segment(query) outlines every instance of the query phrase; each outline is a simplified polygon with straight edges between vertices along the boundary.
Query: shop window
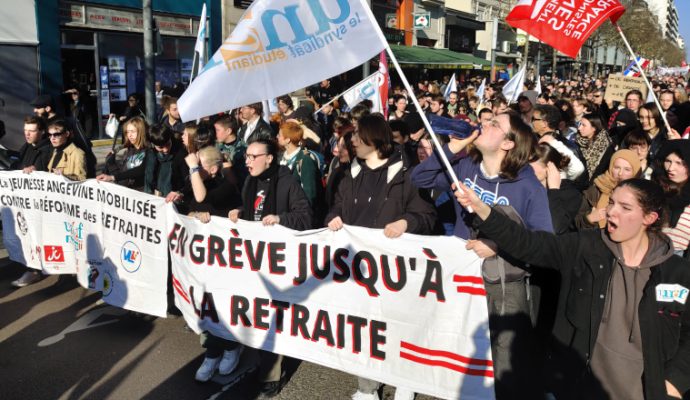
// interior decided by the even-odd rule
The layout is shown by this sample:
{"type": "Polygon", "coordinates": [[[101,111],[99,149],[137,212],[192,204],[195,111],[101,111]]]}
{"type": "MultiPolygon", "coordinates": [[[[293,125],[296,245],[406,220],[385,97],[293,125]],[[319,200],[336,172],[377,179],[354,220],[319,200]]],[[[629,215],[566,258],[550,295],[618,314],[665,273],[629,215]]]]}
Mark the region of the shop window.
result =
{"type": "Polygon", "coordinates": [[[61,44],[66,45],[87,45],[94,46],[94,36],[93,32],[73,30],[65,30],[61,32],[61,44]]]}

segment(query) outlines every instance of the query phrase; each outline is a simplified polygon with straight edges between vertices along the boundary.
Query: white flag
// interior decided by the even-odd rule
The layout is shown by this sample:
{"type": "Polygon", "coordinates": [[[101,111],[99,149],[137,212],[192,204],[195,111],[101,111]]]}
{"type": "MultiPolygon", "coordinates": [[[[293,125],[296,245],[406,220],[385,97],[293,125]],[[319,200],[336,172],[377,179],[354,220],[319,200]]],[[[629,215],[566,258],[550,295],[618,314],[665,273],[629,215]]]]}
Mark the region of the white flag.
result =
{"type": "Polygon", "coordinates": [[[503,94],[508,102],[509,104],[516,102],[519,95],[523,91],[525,75],[526,70],[526,66],[523,66],[518,73],[513,76],[508,83],[504,86],[503,90],[503,94]]]}
{"type": "Polygon", "coordinates": [[[372,112],[382,112],[381,100],[379,88],[379,80],[384,78],[381,73],[379,70],[355,85],[342,94],[342,98],[346,101],[347,105],[351,108],[358,104],[364,100],[369,100],[373,103],[372,112]]]}
{"type": "Polygon", "coordinates": [[[451,93],[453,92],[457,92],[457,85],[456,76],[454,72],[447,86],[444,95],[444,99],[448,100],[451,93]]]}
{"type": "Polygon", "coordinates": [[[178,104],[183,121],[188,121],[282,95],[361,65],[388,46],[367,5],[361,0],[263,0],[254,2],[241,18],[237,26],[179,100],[178,104]]]}
{"type": "Polygon", "coordinates": [[[534,90],[539,94],[542,94],[542,86],[540,77],[537,73],[536,78],[536,85],[534,90]]]}
{"type": "Polygon", "coordinates": [[[476,96],[479,97],[480,101],[480,103],[483,103],[484,98],[484,94],[486,86],[486,79],[485,77],[482,81],[481,85],[479,87],[476,92],[476,96]]]}
{"type": "Polygon", "coordinates": [[[204,2],[203,6],[196,40],[195,47],[195,51],[198,55],[198,71],[201,71],[204,67],[205,62],[206,58],[206,41],[207,31],[206,9],[206,5],[204,2]]]}

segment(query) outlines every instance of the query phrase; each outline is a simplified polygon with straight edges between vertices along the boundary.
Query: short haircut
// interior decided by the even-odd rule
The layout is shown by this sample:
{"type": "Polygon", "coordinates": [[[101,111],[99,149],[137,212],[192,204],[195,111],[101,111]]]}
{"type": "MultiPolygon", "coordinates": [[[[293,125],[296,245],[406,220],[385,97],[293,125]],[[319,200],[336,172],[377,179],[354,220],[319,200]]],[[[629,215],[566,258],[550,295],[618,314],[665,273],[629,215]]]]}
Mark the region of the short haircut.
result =
{"type": "Polygon", "coordinates": [[[643,98],[642,93],[640,90],[634,89],[629,91],[628,91],[625,96],[625,100],[627,100],[630,95],[637,95],[642,102],[643,98]]]}
{"type": "Polygon", "coordinates": [[[277,157],[278,153],[278,146],[277,142],[273,139],[262,138],[258,138],[252,142],[248,145],[256,144],[260,144],[264,146],[266,150],[267,155],[273,156],[273,163],[277,163],[278,161],[277,157]]]}
{"type": "Polygon", "coordinates": [[[439,103],[441,107],[444,107],[446,105],[446,101],[444,97],[439,95],[432,97],[432,101],[438,102],[439,103]]]}
{"type": "Polygon", "coordinates": [[[559,124],[561,120],[561,112],[556,106],[545,104],[538,104],[534,106],[534,111],[538,112],[542,117],[549,128],[554,129],[558,129],[559,124]]]}
{"type": "Polygon", "coordinates": [[[276,103],[281,102],[282,102],[287,105],[290,109],[294,109],[294,105],[292,99],[289,95],[282,95],[277,98],[276,103]]]}
{"type": "Polygon", "coordinates": [[[234,116],[229,114],[224,114],[216,120],[214,124],[217,124],[221,126],[225,129],[231,129],[232,133],[237,133],[239,129],[239,124],[234,116]]]}
{"type": "Polygon", "coordinates": [[[244,106],[253,109],[257,115],[261,116],[263,113],[263,106],[261,102],[256,102],[258,103],[254,103],[244,106]]]}
{"type": "Polygon", "coordinates": [[[483,108],[479,111],[478,115],[478,119],[482,120],[481,119],[482,115],[488,113],[493,115],[493,111],[491,109],[487,108],[483,108]]]}
{"type": "Polygon", "coordinates": [[[289,139],[292,144],[299,145],[303,138],[304,131],[301,125],[292,121],[288,121],[281,124],[279,128],[279,133],[285,138],[289,139]]]}
{"type": "Polygon", "coordinates": [[[392,132],[396,132],[395,131],[399,132],[402,137],[408,137],[410,134],[410,129],[407,123],[402,120],[399,120],[395,119],[397,120],[392,120],[388,122],[392,132]]]}
{"type": "Polygon", "coordinates": [[[24,118],[24,124],[37,125],[38,130],[41,132],[45,131],[45,124],[43,119],[37,116],[33,115],[29,115],[24,118]]]}
{"type": "Polygon", "coordinates": [[[367,145],[372,146],[376,149],[380,158],[385,159],[391,156],[394,150],[392,136],[392,132],[390,127],[383,117],[377,114],[366,115],[359,119],[358,124],[358,134],[361,141],[367,145]]]}
{"type": "Polygon", "coordinates": [[[623,139],[622,143],[622,147],[627,149],[633,146],[647,145],[649,147],[651,144],[651,139],[648,134],[643,131],[639,128],[635,128],[626,135],[623,139]]]}
{"type": "Polygon", "coordinates": [[[222,164],[222,158],[220,150],[213,146],[207,146],[200,149],[198,153],[199,158],[205,160],[207,164],[219,166],[222,164]]]}
{"type": "Polygon", "coordinates": [[[357,105],[351,109],[350,114],[352,120],[354,120],[358,121],[363,117],[368,115],[371,114],[370,108],[365,106],[366,105],[359,104],[357,105]]]}
{"type": "Polygon", "coordinates": [[[165,146],[171,142],[173,135],[171,130],[166,126],[162,124],[154,124],[149,127],[148,137],[150,142],[155,146],[159,146],[160,147],[165,146]]]}
{"type": "Polygon", "coordinates": [[[215,143],[215,133],[210,124],[210,123],[204,121],[198,124],[195,137],[193,139],[194,145],[198,151],[199,150],[209,146],[213,146],[215,143]]]}
{"type": "Polygon", "coordinates": [[[61,132],[71,132],[69,125],[65,120],[61,119],[57,119],[50,122],[48,123],[46,127],[46,131],[50,130],[52,128],[58,129],[61,132]]]}
{"type": "Polygon", "coordinates": [[[165,104],[165,108],[166,110],[170,109],[171,105],[175,104],[176,105],[178,101],[178,99],[179,98],[170,96],[166,99],[165,104]]]}

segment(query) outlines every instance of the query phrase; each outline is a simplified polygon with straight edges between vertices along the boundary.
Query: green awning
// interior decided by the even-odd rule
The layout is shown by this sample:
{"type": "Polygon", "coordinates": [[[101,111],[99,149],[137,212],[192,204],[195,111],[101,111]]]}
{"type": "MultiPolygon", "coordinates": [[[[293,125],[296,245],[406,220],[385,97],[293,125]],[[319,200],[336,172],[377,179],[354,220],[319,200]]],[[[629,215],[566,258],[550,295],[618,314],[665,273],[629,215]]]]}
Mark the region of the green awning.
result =
{"type": "MultiPolygon", "coordinates": [[[[439,49],[415,46],[390,45],[391,49],[395,55],[402,67],[420,65],[426,68],[433,69],[479,69],[486,70],[490,69],[491,62],[484,59],[467,54],[461,53],[446,49],[439,49]]],[[[496,67],[504,67],[504,64],[496,63],[496,67]]]]}

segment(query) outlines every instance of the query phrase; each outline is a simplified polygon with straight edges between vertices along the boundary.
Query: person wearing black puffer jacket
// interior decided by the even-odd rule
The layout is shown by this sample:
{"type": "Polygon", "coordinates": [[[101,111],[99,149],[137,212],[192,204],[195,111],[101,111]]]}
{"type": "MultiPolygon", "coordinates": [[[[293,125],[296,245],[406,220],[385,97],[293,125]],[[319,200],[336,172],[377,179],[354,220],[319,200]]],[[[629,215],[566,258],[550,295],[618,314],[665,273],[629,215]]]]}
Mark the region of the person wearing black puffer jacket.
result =
{"type": "Polygon", "coordinates": [[[534,266],[548,266],[561,272],[561,290],[546,370],[547,385],[558,399],[655,399],[681,398],[690,391],[690,312],[687,300],[690,286],[690,263],[674,254],[671,240],[660,231],[664,215],[664,192],[658,184],[642,179],[630,179],[619,183],[612,193],[606,212],[606,228],[592,229],[559,236],[544,232],[531,232],[493,210],[463,185],[455,196],[463,207],[471,207],[476,213],[479,231],[491,239],[508,254],[534,266]]]}
{"type": "MultiPolygon", "coordinates": [[[[385,237],[396,238],[406,232],[420,234],[431,234],[435,223],[435,210],[431,204],[423,200],[419,193],[419,189],[413,185],[403,162],[400,147],[394,147],[392,130],[381,114],[372,114],[361,117],[357,124],[358,128],[352,136],[352,145],[357,156],[352,160],[349,170],[339,184],[333,205],[325,220],[329,229],[336,231],[341,229],[344,224],[383,229],[385,237]]],[[[359,377],[358,391],[353,395],[353,399],[378,400],[379,382],[359,377]]],[[[398,388],[395,396],[396,400],[413,398],[415,394],[404,388],[398,388]]]]}

